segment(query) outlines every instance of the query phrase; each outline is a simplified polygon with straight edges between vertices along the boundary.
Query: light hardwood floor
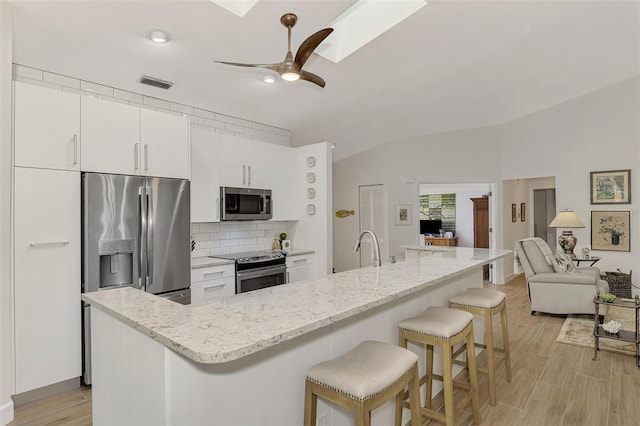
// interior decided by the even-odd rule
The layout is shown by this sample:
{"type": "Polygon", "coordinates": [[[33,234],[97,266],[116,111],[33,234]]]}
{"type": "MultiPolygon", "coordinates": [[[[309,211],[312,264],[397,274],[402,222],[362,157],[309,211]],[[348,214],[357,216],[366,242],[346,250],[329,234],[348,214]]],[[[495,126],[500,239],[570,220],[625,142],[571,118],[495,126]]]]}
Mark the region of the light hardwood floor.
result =
{"type": "MultiPolygon", "coordinates": [[[[524,425],[540,426],[567,425],[585,426],[590,425],[625,426],[640,425],[640,370],[636,369],[633,357],[601,351],[597,361],[592,361],[593,350],[555,342],[565,317],[540,314],[531,317],[524,278],[518,277],[504,286],[484,285],[505,292],[507,297],[510,342],[512,357],[512,382],[506,382],[503,366],[499,369],[497,380],[497,407],[490,407],[488,400],[488,381],[486,375],[480,374],[480,397],[483,425],[519,426],[524,425]]],[[[47,425],[52,424],[91,425],[91,388],[80,388],[18,407],[15,413],[15,421],[10,425],[47,425]]],[[[457,408],[455,419],[456,425],[473,425],[471,406],[457,408]]],[[[464,395],[464,390],[456,391],[456,401],[464,395]]],[[[479,357],[479,366],[485,363],[482,353],[479,357]]],[[[434,407],[443,404],[438,395],[434,407]]],[[[438,424],[434,420],[425,424],[438,424]]],[[[495,328],[499,324],[496,316],[495,328]]]]}

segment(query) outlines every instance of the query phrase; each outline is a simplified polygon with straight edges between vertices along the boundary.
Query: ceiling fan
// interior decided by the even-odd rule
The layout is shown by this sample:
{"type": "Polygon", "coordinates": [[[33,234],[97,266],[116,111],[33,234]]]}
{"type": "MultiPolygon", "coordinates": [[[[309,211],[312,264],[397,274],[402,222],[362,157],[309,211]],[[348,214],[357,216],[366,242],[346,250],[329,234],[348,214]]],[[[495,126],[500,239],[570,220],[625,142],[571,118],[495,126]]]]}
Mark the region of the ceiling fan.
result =
{"type": "Polygon", "coordinates": [[[248,64],[218,61],[213,62],[236,66],[264,68],[275,71],[280,75],[282,79],[289,81],[294,81],[299,79],[311,82],[321,87],[325,87],[325,81],[317,75],[303,70],[302,69],[308,58],[322,41],[333,32],[333,28],[326,28],[319,31],[310,36],[300,45],[294,59],[291,49],[291,28],[296,24],[298,17],[292,13],[287,13],[281,17],[280,21],[283,26],[287,27],[288,31],[288,51],[283,62],[271,64],[248,64]]]}

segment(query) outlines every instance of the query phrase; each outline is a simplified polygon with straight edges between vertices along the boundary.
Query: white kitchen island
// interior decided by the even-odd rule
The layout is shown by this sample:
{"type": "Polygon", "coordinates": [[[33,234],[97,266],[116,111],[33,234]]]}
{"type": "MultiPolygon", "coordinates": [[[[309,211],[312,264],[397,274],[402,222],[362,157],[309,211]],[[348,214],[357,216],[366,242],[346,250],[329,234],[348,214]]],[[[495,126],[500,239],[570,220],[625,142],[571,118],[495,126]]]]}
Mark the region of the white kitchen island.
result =
{"type": "MultiPolygon", "coordinates": [[[[465,248],[452,249],[377,268],[369,267],[210,301],[197,305],[185,306],[130,288],[82,294],[83,299],[92,305],[93,416],[95,425],[134,425],[153,424],[184,425],[302,425],[305,372],[310,366],[341,354],[368,338],[396,344],[398,322],[421,311],[428,306],[447,306],[447,299],[469,287],[482,287],[482,265],[509,255],[511,251],[465,248]]],[[[349,413],[332,405],[320,403],[318,407],[318,425],[352,424],[353,420],[349,413]]],[[[393,406],[391,402],[373,413],[373,424],[393,424],[393,406]]],[[[477,328],[476,337],[483,334],[477,328]]]]}

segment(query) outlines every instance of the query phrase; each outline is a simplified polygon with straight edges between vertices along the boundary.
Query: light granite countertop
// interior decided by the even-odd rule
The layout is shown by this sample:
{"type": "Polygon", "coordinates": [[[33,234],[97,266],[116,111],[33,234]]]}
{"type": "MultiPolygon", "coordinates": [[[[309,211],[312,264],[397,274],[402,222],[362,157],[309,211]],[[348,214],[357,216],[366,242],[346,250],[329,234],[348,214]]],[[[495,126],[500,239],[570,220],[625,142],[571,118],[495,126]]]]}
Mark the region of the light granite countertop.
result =
{"type": "Polygon", "coordinates": [[[232,361],[416,292],[463,274],[479,266],[509,255],[511,251],[506,250],[457,248],[393,264],[385,264],[379,268],[368,267],[329,275],[323,278],[273,287],[224,298],[214,299],[202,304],[184,306],[133,288],[122,288],[83,294],[81,298],[94,308],[103,311],[175,351],[199,363],[212,364],[232,361]]]}
{"type": "Polygon", "coordinates": [[[203,268],[205,267],[216,266],[231,264],[235,264],[235,261],[226,259],[207,257],[199,257],[191,259],[191,265],[192,269],[203,268]]]}

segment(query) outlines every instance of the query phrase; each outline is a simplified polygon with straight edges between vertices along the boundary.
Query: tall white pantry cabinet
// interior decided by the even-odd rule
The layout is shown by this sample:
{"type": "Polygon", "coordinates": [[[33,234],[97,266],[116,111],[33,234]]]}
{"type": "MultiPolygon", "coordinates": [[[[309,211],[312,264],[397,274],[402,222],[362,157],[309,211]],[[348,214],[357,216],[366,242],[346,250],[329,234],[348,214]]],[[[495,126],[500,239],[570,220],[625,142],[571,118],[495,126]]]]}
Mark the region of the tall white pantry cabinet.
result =
{"type": "Polygon", "coordinates": [[[15,393],[20,393],[79,376],[81,372],[80,292],[81,272],[79,139],[80,133],[80,96],[15,82],[14,127],[15,166],[14,171],[14,325],[15,393]]]}
{"type": "Polygon", "coordinates": [[[15,394],[21,393],[81,376],[81,172],[88,171],[190,179],[189,119],[183,117],[139,108],[20,82],[14,82],[14,189],[13,193],[14,307],[14,332],[15,394]]]}

